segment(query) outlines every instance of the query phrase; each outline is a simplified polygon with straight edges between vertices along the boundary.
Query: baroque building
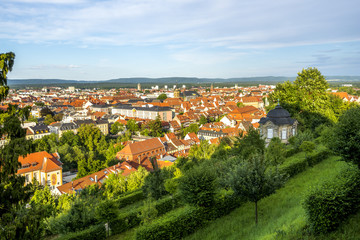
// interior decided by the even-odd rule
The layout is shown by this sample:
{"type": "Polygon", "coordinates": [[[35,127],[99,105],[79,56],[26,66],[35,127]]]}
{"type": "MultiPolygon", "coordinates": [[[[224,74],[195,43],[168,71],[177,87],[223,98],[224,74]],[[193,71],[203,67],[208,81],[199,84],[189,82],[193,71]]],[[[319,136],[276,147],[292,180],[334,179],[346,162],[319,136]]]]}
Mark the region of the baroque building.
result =
{"type": "Polygon", "coordinates": [[[261,136],[265,139],[266,145],[270,142],[272,138],[276,137],[280,138],[283,143],[288,143],[289,138],[296,135],[298,122],[296,119],[291,118],[290,114],[287,110],[283,108],[278,104],[275,108],[268,113],[266,117],[261,118],[259,122],[260,126],[259,127],[261,136]]]}

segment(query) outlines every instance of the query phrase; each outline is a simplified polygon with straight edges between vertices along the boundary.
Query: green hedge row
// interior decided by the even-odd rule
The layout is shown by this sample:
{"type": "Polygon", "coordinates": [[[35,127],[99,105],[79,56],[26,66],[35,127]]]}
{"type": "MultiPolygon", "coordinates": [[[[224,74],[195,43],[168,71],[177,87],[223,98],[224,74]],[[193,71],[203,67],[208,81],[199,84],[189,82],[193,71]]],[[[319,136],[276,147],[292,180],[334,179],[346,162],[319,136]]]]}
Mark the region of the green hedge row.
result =
{"type": "Polygon", "coordinates": [[[138,229],[136,233],[136,240],[150,240],[154,239],[158,240],[163,239],[179,239],[190,234],[194,232],[205,224],[209,221],[214,219],[225,215],[229,213],[234,209],[240,206],[244,202],[236,198],[232,195],[228,195],[222,199],[218,200],[214,207],[210,208],[195,207],[189,206],[184,207],[176,210],[170,213],[148,225],[146,225],[138,229]]]}
{"type": "MultiPolygon", "coordinates": [[[[139,225],[141,223],[141,219],[140,215],[142,208],[143,207],[139,207],[127,213],[121,215],[117,218],[111,221],[109,224],[111,230],[111,234],[118,234],[128,230],[139,225]]],[[[175,197],[177,198],[166,197],[155,202],[155,208],[156,208],[158,212],[158,216],[166,213],[180,206],[181,202],[180,204],[179,198],[175,197]]]]}
{"type": "Polygon", "coordinates": [[[356,212],[360,207],[360,173],[357,167],[350,167],[334,178],[334,181],[325,183],[319,187],[311,191],[305,198],[304,205],[310,227],[316,233],[326,233],[336,229],[336,228],[352,214],[356,212]]]}
{"type": "Polygon", "coordinates": [[[57,240],[99,240],[106,239],[106,230],[104,225],[102,224],[98,225],[91,226],[90,228],[81,231],[70,233],[66,235],[60,236],[62,237],[57,238],[57,240]]]}
{"type": "Polygon", "coordinates": [[[119,208],[121,208],[129,205],[141,200],[145,199],[146,197],[141,190],[140,190],[119,198],[115,200],[115,201],[119,208]]]}
{"type": "Polygon", "coordinates": [[[279,167],[279,171],[284,174],[289,175],[289,177],[292,177],[299,173],[303,172],[308,166],[312,166],[320,162],[326,158],[330,155],[330,151],[328,149],[324,148],[319,151],[313,154],[312,154],[306,158],[295,158],[294,156],[294,160],[279,167]]]}

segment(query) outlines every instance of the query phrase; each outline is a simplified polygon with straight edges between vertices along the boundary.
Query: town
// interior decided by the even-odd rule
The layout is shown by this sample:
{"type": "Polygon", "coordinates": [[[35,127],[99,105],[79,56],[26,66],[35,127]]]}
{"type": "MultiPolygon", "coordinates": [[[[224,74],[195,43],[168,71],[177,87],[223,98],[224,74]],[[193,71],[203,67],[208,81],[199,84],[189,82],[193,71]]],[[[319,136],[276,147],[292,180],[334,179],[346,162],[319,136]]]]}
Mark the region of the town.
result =
{"type": "MultiPolygon", "coordinates": [[[[67,166],[63,172],[61,155],[57,152],[37,152],[20,159],[21,166],[17,173],[25,176],[27,184],[35,180],[41,184],[49,186],[53,194],[61,194],[79,191],[93,184],[101,184],[112,173],[119,173],[126,176],[137,170],[140,165],[149,171],[154,171],[150,159],[154,158],[160,167],[171,166],[179,156],[188,156],[190,148],[194,145],[199,145],[201,141],[206,141],[210,144],[219,144],[221,139],[225,137],[235,137],[242,133],[246,134],[250,128],[259,129],[259,121],[266,116],[265,108],[269,105],[268,95],[275,90],[275,85],[261,85],[249,87],[214,88],[212,83],[211,88],[193,88],[187,89],[184,84],[180,89],[175,85],[170,90],[166,85],[160,90],[158,85],[148,89],[142,89],[140,82],[135,89],[82,89],[53,87],[38,89],[27,89],[11,90],[7,100],[3,102],[1,108],[5,110],[10,103],[22,107],[31,107],[29,122],[25,121],[22,126],[26,131],[26,139],[39,140],[52,134],[59,140],[67,131],[77,134],[80,127],[84,125],[90,125],[98,128],[104,136],[115,139],[125,135],[130,131],[130,136],[120,143],[121,149],[113,157],[112,166],[100,165],[98,170],[80,178],[76,178],[77,165],[67,166]],[[158,120],[159,126],[150,123],[158,120]]],[[[329,93],[337,96],[344,101],[360,103],[360,97],[329,89],[329,93]]],[[[295,133],[295,129],[283,134],[271,133],[285,141],[295,133]]],[[[4,135],[0,145],[6,144],[7,139],[4,135]]]]}

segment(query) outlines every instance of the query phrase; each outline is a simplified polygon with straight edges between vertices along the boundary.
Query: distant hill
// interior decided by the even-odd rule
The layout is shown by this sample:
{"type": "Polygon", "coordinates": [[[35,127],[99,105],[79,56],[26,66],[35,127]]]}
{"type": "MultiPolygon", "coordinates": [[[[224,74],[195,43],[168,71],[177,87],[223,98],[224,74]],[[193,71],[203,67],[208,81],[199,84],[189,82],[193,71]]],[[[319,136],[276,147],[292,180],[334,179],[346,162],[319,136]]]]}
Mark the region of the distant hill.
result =
{"type": "MultiPolygon", "coordinates": [[[[293,81],[296,77],[272,76],[266,76],[262,77],[253,77],[231,78],[207,78],[185,77],[175,77],[153,78],[140,77],[132,78],[122,78],[106,80],[103,81],[77,80],[49,79],[9,79],[7,84],[11,87],[21,88],[28,87],[58,86],[65,87],[70,86],[91,88],[98,87],[108,88],[117,87],[135,87],[137,83],[145,84],[142,87],[151,86],[148,84],[166,84],[170,85],[175,84],[190,84],[194,86],[202,84],[210,84],[212,83],[225,86],[230,84],[237,83],[247,85],[256,85],[261,83],[266,84],[274,84],[288,80],[293,81]]],[[[331,83],[338,82],[360,82],[360,76],[329,76],[325,78],[331,83]]]]}

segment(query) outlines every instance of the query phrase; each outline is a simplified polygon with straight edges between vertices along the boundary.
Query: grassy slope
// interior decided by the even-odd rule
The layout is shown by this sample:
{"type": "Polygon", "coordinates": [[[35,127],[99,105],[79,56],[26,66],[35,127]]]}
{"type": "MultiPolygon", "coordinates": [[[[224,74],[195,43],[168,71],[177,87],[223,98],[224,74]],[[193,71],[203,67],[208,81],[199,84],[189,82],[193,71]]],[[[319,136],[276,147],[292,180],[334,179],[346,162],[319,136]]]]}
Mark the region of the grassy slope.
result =
{"type": "MultiPolygon", "coordinates": [[[[185,239],[264,239],[305,239],[299,236],[301,229],[305,228],[306,222],[305,213],[302,207],[302,200],[305,194],[311,186],[317,185],[332,176],[336,175],[346,164],[339,161],[337,157],[331,157],[289,180],[286,184],[284,188],[280,189],[274,194],[264,199],[259,202],[259,224],[255,227],[254,218],[254,204],[248,202],[228,215],[214,221],[185,239]]],[[[333,239],[340,239],[344,236],[339,232],[338,237],[333,239]]],[[[353,221],[360,220],[358,214],[353,221]]],[[[306,236],[307,239],[316,239],[310,236],[306,236]]],[[[328,238],[315,238],[318,239],[330,239],[328,238]]],[[[349,228],[343,231],[348,232],[349,228]]]]}

